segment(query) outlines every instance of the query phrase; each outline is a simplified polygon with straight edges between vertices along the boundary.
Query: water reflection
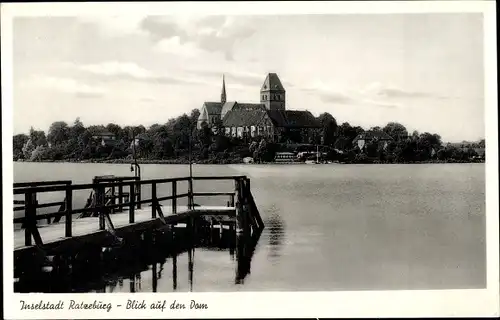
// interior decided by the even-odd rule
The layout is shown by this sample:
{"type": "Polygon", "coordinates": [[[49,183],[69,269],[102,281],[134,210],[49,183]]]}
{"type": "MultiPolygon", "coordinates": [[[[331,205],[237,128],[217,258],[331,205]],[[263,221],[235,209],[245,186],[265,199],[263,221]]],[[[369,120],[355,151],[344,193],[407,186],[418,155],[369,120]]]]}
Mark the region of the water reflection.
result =
{"type": "Polygon", "coordinates": [[[193,289],[193,268],[194,264],[193,260],[194,256],[194,249],[189,249],[188,252],[188,280],[191,293],[193,289]]]}
{"type": "Polygon", "coordinates": [[[280,252],[282,248],[284,240],[285,234],[285,228],[284,221],[278,213],[274,213],[265,221],[266,229],[268,233],[269,243],[269,258],[276,258],[280,256],[280,252]]]}
{"type": "Polygon", "coordinates": [[[250,273],[251,267],[251,261],[262,232],[262,230],[256,230],[247,240],[244,235],[238,235],[236,239],[236,247],[237,265],[235,281],[235,284],[243,284],[246,276],[250,273]]]}
{"type": "Polygon", "coordinates": [[[177,287],[177,257],[175,254],[173,257],[172,269],[173,285],[173,290],[176,291],[177,287]]]}
{"type": "MultiPolygon", "coordinates": [[[[52,268],[39,268],[42,275],[34,271],[30,274],[21,274],[20,281],[15,283],[15,292],[37,292],[54,293],[77,292],[140,292],[147,291],[156,292],[165,290],[165,283],[161,286],[158,281],[164,277],[165,264],[172,262],[172,277],[166,277],[163,282],[172,280],[172,291],[179,291],[178,267],[185,268],[186,264],[178,265],[180,256],[187,257],[187,269],[188,291],[196,290],[194,275],[195,255],[197,247],[210,251],[229,251],[230,261],[234,261],[236,265],[234,283],[241,284],[250,273],[251,261],[262,231],[256,232],[249,236],[236,235],[234,228],[224,230],[215,229],[209,240],[200,233],[194,240],[192,244],[186,240],[182,230],[175,230],[174,235],[165,234],[153,236],[156,242],[152,245],[146,243],[152,238],[148,236],[137,237],[143,241],[126,248],[116,248],[105,250],[95,247],[92,252],[87,253],[79,252],[82,259],[73,263],[70,272],[63,272],[63,268],[56,266],[52,268]],[[33,283],[30,279],[38,279],[37,284],[33,283]],[[97,249],[103,253],[98,256],[97,249]],[[146,281],[148,285],[143,287],[146,281]]],[[[58,258],[53,261],[63,261],[67,258],[58,258]]]]}

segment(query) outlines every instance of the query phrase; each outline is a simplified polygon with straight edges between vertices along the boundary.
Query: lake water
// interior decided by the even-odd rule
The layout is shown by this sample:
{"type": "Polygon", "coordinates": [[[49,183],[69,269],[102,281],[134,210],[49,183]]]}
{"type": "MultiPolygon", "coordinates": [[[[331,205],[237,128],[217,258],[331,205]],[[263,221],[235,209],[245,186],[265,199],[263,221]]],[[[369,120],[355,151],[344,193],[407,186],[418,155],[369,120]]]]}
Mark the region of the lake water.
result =
{"type": "MultiPolygon", "coordinates": [[[[300,291],[426,289],[482,288],[486,286],[485,203],[485,164],[422,164],[415,165],[194,165],[194,175],[247,175],[251,180],[252,192],[266,226],[257,244],[251,262],[250,272],[241,283],[235,284],[236,262],[227,250],[217,251],[197,248],[193,257],[192,283],[188,274],[188,252],[177,256],[176,291],[300,291]]],[[[71,179],[76,183],[89,183],[94,175],[130,175],[130,166],[115,164],[65,164],[14,163],[14,181],[71,179]]],[[[188,165],[142,165],[142,179],[188,176],[188,165]]],[[[173,292],[172,258],[150,268],[166,270],[157,282],[157,292],[173,292]]],[[[137,291],[151,292],[154,285],[150,269],[133,275],[137,291]]],[[[106,288],[107,292],[130,291],[129,285],[123,285],[123,279],[116,277],[106,288]]],[[[195,182],[195,190],[209,190],[214,186],[195,182]]],[[[82,204],[87,195],[80,195],[82,204]]]]}

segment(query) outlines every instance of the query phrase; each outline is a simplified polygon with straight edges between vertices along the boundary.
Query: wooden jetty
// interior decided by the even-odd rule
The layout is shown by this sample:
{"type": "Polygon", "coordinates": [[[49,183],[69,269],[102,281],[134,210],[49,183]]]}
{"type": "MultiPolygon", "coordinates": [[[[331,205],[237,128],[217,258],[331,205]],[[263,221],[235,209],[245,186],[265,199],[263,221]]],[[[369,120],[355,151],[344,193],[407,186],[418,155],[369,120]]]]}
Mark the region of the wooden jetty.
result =
{"type": "Polygon", "coordinates": [[[244,235],[252,239],[252,234],[260,233],[264,226],[250,189],[250,179],[245,176],[224,176],[186,177],[162,179],[141,180],[137,177],[97,177],[89,184],[74,184],[70,181],[53,181],[18,183],[14,184],[14,196],[25,200],[14,200],[14,211],[24,211],[24,216],[14,218],[14,224],[21,225],[20,229],[14,230],[14,269],[18,268],[25,270],[38,256],[44,258],[61,255],[71,256],[90,246],[98,249],[123,245],[124,239],[130,236],[159,230],[183,227],[189,235],[201,234],[203,230],[208,230],[211,234],[214,229],[234,231],[238,235],[244,235]],[[194,192],[193,181],[207,181],[224,180],[234,180],[234,190],[223,192],[194,192]],[[222,206],[201,206],[193,204],[196,197],[216,197],[227,196],[230,200],[222,206]],[[57,202],[41,203],[37,200],[42,193],[58,192],[66,194],[64,200],[57,202]],[[85,205],[79,209],[74,207],[74,192],[85,190],[91,194],[85,205]],[[58,207],[56,212],[37,214],[38,208],[58,207]],[[179,193],[177,187],[180,182],[187,182],[188,188],[187,193],[179,193]],[[170,185],[170,195],[159,194],[160,185],[170,185]],[[148,187],[151,191],[151,197],[143,199],[141,189],[148,187]],[[179,206],[176,201],[181,198],[188,198],[187,205],[179,206]],[[43,220],[46,224],[40,225],[43,220]],[[165,205],[166,200],[170,205],[165,205]]]}

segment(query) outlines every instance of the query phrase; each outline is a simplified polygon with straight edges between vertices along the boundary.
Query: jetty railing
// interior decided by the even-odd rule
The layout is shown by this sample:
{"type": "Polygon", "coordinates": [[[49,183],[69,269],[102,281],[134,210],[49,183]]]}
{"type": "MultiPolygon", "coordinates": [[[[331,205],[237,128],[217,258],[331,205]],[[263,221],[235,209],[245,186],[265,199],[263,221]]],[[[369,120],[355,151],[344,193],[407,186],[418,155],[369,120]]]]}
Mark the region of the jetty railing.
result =
{"type": "MultiPolygon", "coordinates": [[[[30,200],[30,204],[35,210],[41,208],[46,208],[58,206],[59,207],[57,212],[53,214],[43,214],[39,215],[39,220],[43,219],[47,219],[47,223],[49,224],[52,222],[59,222],[61,217],[60,213],[62,213],[65,209],[66,200],[60,201],[43,203],[39,203],[37,199],[36,193],[32,195],[30,200]],[[51,220],[52,217],[55,220],[51,220]]],[[[45,186],[65,186],[73,184],[71,180],[56,180],[54,181],[25,182],[17,183],[13,184],[14,189],[19,188],[24,188],[31,187],[33,188],[45,186]]],[[[14,207],[14,211],[25,211],[25,213],[27,209],[26,202],[26,198],[23,200],[18,200],[14,199],[14,205],[21,205],[23,206],[14,207]]],[[[22,227],[25,227],[23,223],[22,227]]]]}
{"type": "Polygon", "coordinates": [[[229,196],[228,207],[235,207],[237,229],[241,230],[250,225],[254,228],[263,228],[263,224],[250,191],[250,180],[245,176],[214,176],[210,177],[189,177],[143,180],[133,179],[122,179],[110,178],[111,182],[104,179],[88,184],[72,184],[70,180],[63,183],[48,182],[28,183],[21,183],[15,184],[14,195],[24,195],[24,206],[15,208],[14,210],[24,210],[24,217],[14,218],[14,223],[20,223],[24,226],[25,240],[25,246],[32,246],[32,238],[38,247],[44,246],[37,225],[38,220],[53,218],[58,221],[63,217],[65,218],[65,237],[73,237],[73,214],[93,213],[99,217],[99,230],[106,230],[114,234],[114,226],[110,215],[114,210],[128,207],[129,219],[130,224],[135,223],[135,209],[140,208],[140,204],[151,204],[151,220],[159,218],[165,224],[165,219],[159,202],[171,200],[172,214],[177,214],[177,199],[188,197],[188,203],[193,204],[194,197],[207,196],[229,196]],[[57,191],[65,193],[64,210],[57,212],[37,215],[36,209],[49,204],[40,205],[36,202],[37,194],[57,191]],[[194,192],[192,187],[195,180],[235,180],[235,191],[227,192],[194,192]],[[78,190],[91,190],[95,192],[95,205],[78,209],[73,208],[73,193],[78,190]],[[129,195],[136,195],[136,189],[147,185],[151,186],[151,196],[148,200],[133,196],[129,196],[126,202],[120,200],[124,194],[123,187],[128,188],[129,195]],[[158,185],[171,183],[171,194],[164,196],[158,195],[158,185]],[[177,184],[182,181],[188,181],[188,193],[177,193],[177,184]],[[118,197],[111,196],[106,202],[106,188],[114,189],[118,187],[118,197]],[[119,199],[119,203],[115,203],[113,199],[119,199]],[[253,210],[257,214],[248,214],[253,210]]]}

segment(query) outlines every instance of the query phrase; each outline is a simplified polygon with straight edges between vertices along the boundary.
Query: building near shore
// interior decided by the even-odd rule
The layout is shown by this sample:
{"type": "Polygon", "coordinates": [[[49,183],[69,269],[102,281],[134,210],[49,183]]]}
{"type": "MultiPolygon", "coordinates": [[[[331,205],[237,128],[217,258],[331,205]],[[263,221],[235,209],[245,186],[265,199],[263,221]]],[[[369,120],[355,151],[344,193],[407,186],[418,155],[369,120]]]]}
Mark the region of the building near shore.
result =
{"type": "Polygon", "coordinates": [[[386,133],[382,131],[366,131],[356,136],[352,143],[355,147],[356,145],[361,151],[367,144],[377,142],[379,146],[385,150],[390,142],[394,139],[386,133]]]}
{"type": "Polygon", "coordinates": [[[220,102],[204,102],[200,112],[197,124],[199,130],[205,125],[218,130],[223,130],[226,136],[241,138],[256,137],[260,136],[269,138],[273,141],[277,141],[284,132],[288,132],[291,136],[300,137],[301,140],[308,139],[318,133],[321,125],[313,115],[309,111],[287,110],[286,105],[286,91],[276,73],[268,73],[260,90],[260,103],[253,103],[233,101],[227,101],[226,84],[223,76],[222,90],[220,102]]]}

